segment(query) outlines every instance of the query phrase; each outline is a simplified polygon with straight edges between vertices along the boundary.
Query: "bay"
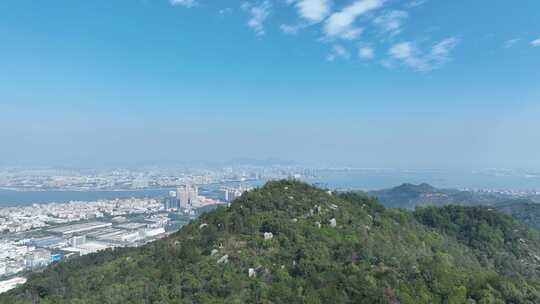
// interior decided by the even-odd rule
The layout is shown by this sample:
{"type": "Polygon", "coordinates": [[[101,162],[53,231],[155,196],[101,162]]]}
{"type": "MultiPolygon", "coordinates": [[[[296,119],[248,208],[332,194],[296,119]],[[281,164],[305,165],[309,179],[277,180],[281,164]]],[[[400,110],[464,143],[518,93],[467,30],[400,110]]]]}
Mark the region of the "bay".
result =
{"type": "Polygon", "coordinates": [[[14,207],[29,206],[35,203],[50,203],[54,202],[59,203],[64,203],[72,201],[93,201],[103,199],[139,198],[148,197],[162,197],[168,194],[169,189],[145,189],[143,190],[107,191],[58,191],[54,190],[46,191],[22,191],[0,190],[0,207],[14,207]]]}

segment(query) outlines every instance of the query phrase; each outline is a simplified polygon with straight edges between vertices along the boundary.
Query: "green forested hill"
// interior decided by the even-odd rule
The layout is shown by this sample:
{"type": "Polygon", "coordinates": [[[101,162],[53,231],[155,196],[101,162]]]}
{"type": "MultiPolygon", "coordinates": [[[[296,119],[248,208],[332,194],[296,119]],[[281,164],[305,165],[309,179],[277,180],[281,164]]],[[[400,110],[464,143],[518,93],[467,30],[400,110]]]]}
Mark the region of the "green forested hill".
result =
{"type": "Polygon", "coordinates": [[[535,202],[529,199],[515,199],[500,203],[494,206],[498,210],[508,214],[519,221],[524,223],[540,232],[540,203],[535,202]]]}
{"type": "Polygon", "coordinates": [[[220,208],[204,215],[167,239],[155,242],[141,248],[109,251],[54,265],[30,278],[27,284],[0,296],[1,303],[296,303],[540,303],[540,284],[538,280],[539,236],[506,216],[495,211],[479,208],[455,207],[418,209],[415,213],[394,209],[387,209],[372,199],[356,193],[332,194],[296,181],[270,182],[262,188],[244,194],[228,208],[220,208]]]}
{"type": "Polygon", "coordinates": [[[487,193],[477,193],[469,191],[463,191],[452,189],[439,189],[425,183],[420,185],[408,184],[403,184],[393,188],[374,191],[369,191],[368,194],[377,198],[385,206],[391,208],[400,208],[413,210],[417,207],[432,206],[458,205],[463,206],[485,206],[497,204],[508,200],[509,196],[499,194],[487,193]]]}
{"type": "Polygon", "coordinates": [[[502,214],[490,208],[478,207],[470,207],[446,206],[441,208],[430,207],[417,209],[414,214],[421,223],[434,228],[441,233],[456,239],[461,243],[471,248],[483,266],[491,269],[495,269],[500,273],[510,276],[518,274],[537,281],[540,277],[540,238],[538,232],[529,229],[524,224],[518,223],[509,215],[502,214]]]}
{"type": "Polygon", "coordinates": [[[419,207],[433,206],[440,207],[448,205],[471,206],[486,206],[508,214],[517,220],[540,232],[540,204],[537,196],[532,195],[517,199],[509,195],[490,193],[479,193],[449,189],[439,189],[426,184],[415,185],[413,184],[403,184],[393,188],[367,192],[367,194],[377,198],[385,207],[392,208],[400,208],[412,210],[419,207]]]}

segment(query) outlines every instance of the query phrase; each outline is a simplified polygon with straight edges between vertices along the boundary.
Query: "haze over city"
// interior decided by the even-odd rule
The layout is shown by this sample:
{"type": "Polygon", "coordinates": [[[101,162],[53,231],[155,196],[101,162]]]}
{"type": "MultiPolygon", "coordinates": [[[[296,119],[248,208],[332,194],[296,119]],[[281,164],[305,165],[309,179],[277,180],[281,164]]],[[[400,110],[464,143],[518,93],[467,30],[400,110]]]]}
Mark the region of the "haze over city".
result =
{"type": "Polygon", "coordinates": [[[264,160],[269,158],[312,164],[396,168],[539,168],[540,88],[540,5],[536,0],[513,3],[486,1],[350,1],[269,1],[141,0],[49,1],[9,0],[0,2],[0,69],[0,165],[11,166],[59,165],[82,166],[170,163],[199,160],[222,161],[243,158],[264,160]]]}

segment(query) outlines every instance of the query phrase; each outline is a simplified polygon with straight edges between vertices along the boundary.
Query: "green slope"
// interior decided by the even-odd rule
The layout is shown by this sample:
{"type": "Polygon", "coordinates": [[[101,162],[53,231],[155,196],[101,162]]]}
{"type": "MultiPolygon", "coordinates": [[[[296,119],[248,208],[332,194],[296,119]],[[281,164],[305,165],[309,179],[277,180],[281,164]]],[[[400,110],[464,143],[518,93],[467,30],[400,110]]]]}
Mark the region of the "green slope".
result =
{"type": "Polygon", "coordinates": [[[540,203],[535,202],[536,196],[532,196],[516,199],[508,195],[488,193],[478,193],[467,191],[463,191],[448,189],[438,189],[426,184],[415,185],[411,184],[404,184],[394,188],[368,192],[368,194],[375,197],[385,206],[389,208],[400,208],[413,210],[418,207],[435,206],[440,207],[448,205],[473,206],[489,206],[502,212],[510,215],[520,222],[524,223],[530,227],[540,231],[540,203]]]}
{"type": "Polygon", "coordinates": [[[362,195],[352,193],[334,194],[294,181],[280,181],[270,183],[237,199],[230,208],[220,208],[204,215],[171,237],[140,248],[109,251],[54,265],[30,278],[28,283],[0,297],[1,303],[311,303],[540,303],[540,286],[536,268],[530,266],[529,255],[540,254],[537,249],[538,236],[515,222],[508,216],[487,210],[462,207],[420,210],[415,213],[394,209],[386,209],[374,200],[362,195]],[[500,256],[516,257],[509,265],[498,261],[500,256]],[[464,212],[467,216],[455,216],[464,212]]]}
{"type": "Polygon", "coordinates": [[[441,208],[431,207],[419,208],[413,213],[421,223],[434,228],[441,233],[456,239],[461,243],[471,248],[483,266],[497,271],[508,276],[518,276],[518,274],[533,280],[538,280],[540,276],[540,237],[537,231],[533,231],[523,224],[517,222],[510,216],[499,212],[494,209],[483,207],[472,207],[446,206],[441,208]]]}
{"type": "Polygon", "coordinates": [[[500,203],[494,206],[498,210],[502,212],[506,213],[510,215],[517,220],[526,224],[530,227],[540,231],[540,204],[533,201],[529,199],[515,199],[500,203]]]}

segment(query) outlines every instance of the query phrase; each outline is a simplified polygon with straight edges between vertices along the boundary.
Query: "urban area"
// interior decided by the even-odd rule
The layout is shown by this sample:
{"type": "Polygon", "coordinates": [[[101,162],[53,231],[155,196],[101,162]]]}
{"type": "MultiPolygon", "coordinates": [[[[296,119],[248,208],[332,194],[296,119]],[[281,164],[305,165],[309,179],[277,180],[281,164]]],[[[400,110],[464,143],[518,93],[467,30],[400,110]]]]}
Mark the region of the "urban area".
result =
{"type": "Polygon", "coordinates": [[[99,191],[103,190],[120,191],[139,189],[160,189],[165,195],[152,194],[144,197],[116,198],[81,201],[55,202],[44,202],[0,208],[0,293],[11,289],[25,282],[29,273],[41,270],[52,263],[109,249],[121,247],[136,247],[164,237],[179,230],[185,224],[199,215],[220,205],[226,205],[244,192],[266,180],[293,176],[299,177],[295,170],[274,169],[270,170],[243,170],[239,172],[227,169],[218,171],[204,170],[173,175],[151,172],[116,171],[85,173],[62,170],[48,170],[26,172],[5,170],[0,173],[0,188],[9,191],[63,191],[99,191]]]}
{"type": "Polygon", "coordinates": [[[0,208],[0,277],[6,278],[0,284],[0,293],[26,281],[25,277],[19,275],[33,271],[38,271],[54,262],[117,247],[137,247],[166,236],[174,232],[204,211],[220,204],[227,204],[249,188],[222,188],[222,200],[200,195],[197,185],[180,185],[175,191],[169,191],[167,198],[139,198],[104,200],[89,202],[80,202],[37,204],[25,207],[0,208]]]}

